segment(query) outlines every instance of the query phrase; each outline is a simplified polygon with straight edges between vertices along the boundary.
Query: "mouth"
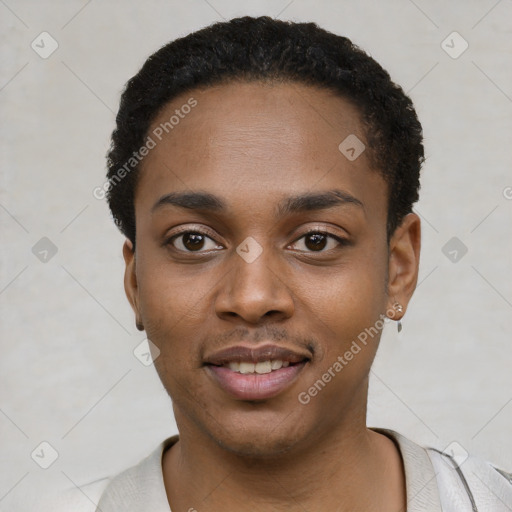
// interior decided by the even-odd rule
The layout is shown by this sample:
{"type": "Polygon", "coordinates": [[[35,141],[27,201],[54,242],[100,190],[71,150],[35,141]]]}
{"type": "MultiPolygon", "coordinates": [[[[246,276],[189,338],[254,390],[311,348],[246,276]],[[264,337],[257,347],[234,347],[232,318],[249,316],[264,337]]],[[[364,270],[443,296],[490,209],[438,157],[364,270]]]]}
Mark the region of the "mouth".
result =
{"type": "Polygon", "coordinates": [[[207,359],[204,366],[208,374],[216,384],[232,398],[251,401],[269,399],[282,393],[294,383],[311,358],[304,354],[273,345],[265,345],[257,348],[241,346],[229,348],[215,354],[207,359]]]}
{"type": "Polygon", "coordinates": [[[232,361],[223,365],[210,365],[225,368],[229,368],[231,371],[243,374],[267,374],[285,368],[299,364],[299,362],[295,363],[290,363],[290,361],[278,360],[267,360],[254,363],[249,361],[244,362],[232,361]]]}

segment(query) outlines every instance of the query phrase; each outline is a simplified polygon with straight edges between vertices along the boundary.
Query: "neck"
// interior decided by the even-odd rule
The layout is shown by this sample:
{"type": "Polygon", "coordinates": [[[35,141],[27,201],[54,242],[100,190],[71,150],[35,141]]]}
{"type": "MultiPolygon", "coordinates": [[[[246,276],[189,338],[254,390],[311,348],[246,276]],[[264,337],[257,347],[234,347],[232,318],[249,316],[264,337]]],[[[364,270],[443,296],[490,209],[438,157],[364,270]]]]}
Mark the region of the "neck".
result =
{"type": "Polygon", "coordinates": [[[210,438],[189,428],[181,429],[180,440],[164,454],[163,465],[164,479],[169,500],[174,511],[195,509],[201,512],[212,510],[333,510],[344,511],[363,510],[368,511],[405,510],[405,482],[400,455],[392,441],[384,436],[366,428],[364,422],[349,425],[342,424],[330,432],[323,433],[315,432],[298,446],[283,454],[263,458],[240,456],[221,447],[210,438]]]}

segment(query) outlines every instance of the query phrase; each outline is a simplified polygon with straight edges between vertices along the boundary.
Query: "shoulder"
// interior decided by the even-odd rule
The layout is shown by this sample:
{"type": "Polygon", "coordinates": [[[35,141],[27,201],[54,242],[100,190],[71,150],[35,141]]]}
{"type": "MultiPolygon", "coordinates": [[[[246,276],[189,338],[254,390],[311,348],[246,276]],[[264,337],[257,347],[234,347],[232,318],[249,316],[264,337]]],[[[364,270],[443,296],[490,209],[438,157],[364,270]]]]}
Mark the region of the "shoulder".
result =
{"type": "Polygon", "coordinates": [[[178,440],[178,434],[160,443],[155,450],[137,464],[116,475],[75,487],[69,488],[55,497],[47,501],[48,509],[39,508],[37,512],[116,512],[120,510],[127,512],[143,510],[162,511],[169,511],[163,479],[161,462],[163,452],[178,440]]]}
{"type": "Polygon", "coordinates": [[[426,448],[427,452],[431,460],[435,470],[442,503],[457,502],[457,496],[466,496],[474,510],[492,511],[493,512],[510,511],[512,503],[512,474],[494,465],[487,461],[469,454],[462,454],[456,455],[443,452],[434,448],[426,448]]]}
{"type": "Polygon", "coordinates": [[[37,507],[38,512],[97,512],[97,506],[104,491],[111,482],[112,478],[105,478],[82,485],[79,487],[71,487],[62,491],[57,494],[46,496],[42,502],[39,500],[37,507]]]}
{"type": "Polygon", "coordinates": [[[162,458],[164,451],[178,441],[179,436],[175,435],[165,440],[149,455],[136,465],[127,469],[110,480],[108,484],[104,489],[98,502],[98,510],[105,512],[116,512],[120,510],[127,512],[136,512],[150,510],[157,512],[170,510],[166,493],[162,469],[162,458]]]}
{"type": "Polygon", "coordinates": [[[389,429],[373,428],[373,429],[394,439],[399,447],[404,464],[408,501],[411,510],[426,510],[466,512],[510,512],[512,508],[512,474],[480,458],[470,455],[456,442],[443,451],[433,447],[420,445],[397,432],[389,429]]]}

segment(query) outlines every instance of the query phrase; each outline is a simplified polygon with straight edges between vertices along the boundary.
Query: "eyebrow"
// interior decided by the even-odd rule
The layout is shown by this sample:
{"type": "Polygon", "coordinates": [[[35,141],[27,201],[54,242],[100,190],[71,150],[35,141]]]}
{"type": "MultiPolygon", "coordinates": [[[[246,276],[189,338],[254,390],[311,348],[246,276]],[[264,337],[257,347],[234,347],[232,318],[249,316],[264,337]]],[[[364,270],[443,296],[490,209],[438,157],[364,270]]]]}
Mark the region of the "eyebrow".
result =
{"type": "MultiPolygon", "coordinates": [[[[295,213],[306,211],[314,211],[328,209],[344,205],[354,205],[364,210],[364,204],[358,199],[347,192],[336,189],[311,193],[306,193],[286,198],[278,204],[276,212],[276,217],[283,217],[295,213]]],[[[151,213],[167,205],[176,206],[187,209],[206,211],[221,213],[227,211],[227,205],[223,199],[210,193],[202,192],[174,192],[165,195],[159,198],[152,208],[151,213]]]]}

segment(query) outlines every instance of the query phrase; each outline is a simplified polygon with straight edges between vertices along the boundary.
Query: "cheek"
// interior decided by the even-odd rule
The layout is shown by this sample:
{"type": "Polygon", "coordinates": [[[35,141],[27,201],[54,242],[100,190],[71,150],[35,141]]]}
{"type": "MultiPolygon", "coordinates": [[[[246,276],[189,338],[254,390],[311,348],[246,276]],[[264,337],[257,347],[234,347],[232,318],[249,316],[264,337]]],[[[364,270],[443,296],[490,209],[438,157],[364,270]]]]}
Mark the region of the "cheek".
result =
{"type": "Polygon", "coordinates": [[[341,265],[328,269],[317,269],[301,277],[301,296],[320,319],[328,319],[336,332],[341,332],[365,327],[370,323],[385,309],[386,301],[386,273],[387,267],[386,252],[381,249],[375,247],[368,251],[358,251],[347,257],[341,265]]]}
{"type": "Polygon", "coordinates": [[[384,285],[378,282],[383,275],[374,271],[363,273],[357,272],[356,276],[341,273],[330,280],[329,293],[317,293],[311,299],[311,309],[307,314],[309,319],[308,324],[315,332],[315,337],[321,341],[315,364],[311,367],[312,371],[301,392],[303,398],[310,400],[308,414],[322,416],[326,422],[337,421],[338,416],[352,404],[363,403],[365,398],[367,378],[377,350],[384,322],[382,315],[385,302],[384,285]]]}
{"type": "Polygon", "coordinates": [[[161,257],[140,257],[137,270],[139,290],[140,308],[146,332],[149,338],[160,350],[163,357],[169,352],[173,353],[174,360],[184,361],[185,355],[191,353],[190,347],[194,342],[204,325],[209,302],[209,292],[218,280],[213,273],[211,269],[201,268],[197,265],[175,265],[161,257]]]}
{"type": "Polygon", "coordinates": [[[309,326],[315,329],[317,337],[325,342],[321,344],[316,374],[318,379],[331,368],[329,375],[336,374],[335,381],[351,386],[358,381],[358,375],[363,376],[367,373],[375,355],[384,323],[382,316],[385,312],[387,300],[386,289],[387,249],[375,247],[372,251],[359,252],[354,258],[347,259],[342,267],[330,273],[330,277],[317,281],[317,286],[310,286],[304,289],[304,295],[307,299],[309,326]],[[332,368],[338,360],[339,364],[332,368]],[[338,357],[343,357],[340,363],[338,357]]]}

